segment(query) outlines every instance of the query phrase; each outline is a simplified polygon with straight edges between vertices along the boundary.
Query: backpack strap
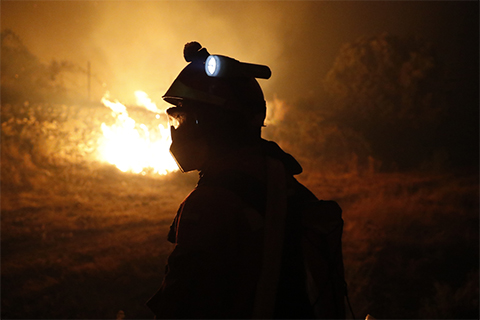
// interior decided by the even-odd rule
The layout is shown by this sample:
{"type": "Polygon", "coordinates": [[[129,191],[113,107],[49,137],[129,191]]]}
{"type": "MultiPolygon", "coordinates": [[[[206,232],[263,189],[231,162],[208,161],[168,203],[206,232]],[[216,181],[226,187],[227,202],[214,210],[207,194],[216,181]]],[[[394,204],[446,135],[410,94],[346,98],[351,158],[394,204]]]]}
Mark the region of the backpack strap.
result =
{"type": "Polygon", "coordinates": [[[267,197],[265,221],[265,231],[263,247],[263,260],[261,272],[257,287],[253,314],[253,318],[260,319],[273,318],[279,280],[280,276],[284,238],[285,234],[285,222],[287,214],[287,198],[286,175],[284,165],[278,160],[267,157],[267,197]]]}

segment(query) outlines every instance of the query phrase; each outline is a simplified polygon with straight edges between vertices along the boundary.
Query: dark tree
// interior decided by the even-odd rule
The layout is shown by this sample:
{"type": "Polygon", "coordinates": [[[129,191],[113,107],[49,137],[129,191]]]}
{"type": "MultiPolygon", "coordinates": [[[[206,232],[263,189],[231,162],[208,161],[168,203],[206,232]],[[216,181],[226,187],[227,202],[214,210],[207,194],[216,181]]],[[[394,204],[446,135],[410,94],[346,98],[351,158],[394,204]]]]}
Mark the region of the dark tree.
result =
{"type": "Polygon", "coordinates": [[[382,161],[388,168],[393,164],[402,168],[414,166],[431,157],[437,145],[435,141],[440,125],[446,114],[446,106],[444,92],[445,84],[442,69],[430,44],[419,38],[394,36],[385,34],[371,37],[362,37],[353,43],[345,44],[341,49],[332,69],[327,74],[324,81],[325,89],[330,99],[328,107],[330,116],[341,125],[353,130],[365,138],[371,145],[373,157],[382,161]]]}

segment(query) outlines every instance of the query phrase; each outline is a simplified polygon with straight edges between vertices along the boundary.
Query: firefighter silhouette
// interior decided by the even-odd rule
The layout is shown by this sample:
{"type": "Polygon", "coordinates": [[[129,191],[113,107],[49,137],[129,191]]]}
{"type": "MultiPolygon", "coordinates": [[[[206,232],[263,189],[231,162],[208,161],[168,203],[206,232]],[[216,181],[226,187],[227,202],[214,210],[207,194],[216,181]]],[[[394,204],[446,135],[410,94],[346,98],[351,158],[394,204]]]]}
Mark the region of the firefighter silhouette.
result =
{"type": "Polygon", "coordinates": [[[293,177],[303,171],[300,164],[275,143],[261,138],[261,129],[264,124],[266,108],[263,92],[256,78],[269,78],[271,73],[269,67],[244,63],[224,56],[211,56],[197,41],[185,44],[184,57],[188,63],[162,98],[174,106],[167,110],[171,123],[172,144],[170,150],[183,172],[198,170],[200,178],[197,185],[180,206],[169,232],[168,240],[176,245],[167,261],[164,279],[159,290],[146,304],[158,318],[244,318],[314,318],[305,288],[305,276],[300,255],[298,230],[300,222],[295,210],[296,204],[317,198],[293,177]]]}

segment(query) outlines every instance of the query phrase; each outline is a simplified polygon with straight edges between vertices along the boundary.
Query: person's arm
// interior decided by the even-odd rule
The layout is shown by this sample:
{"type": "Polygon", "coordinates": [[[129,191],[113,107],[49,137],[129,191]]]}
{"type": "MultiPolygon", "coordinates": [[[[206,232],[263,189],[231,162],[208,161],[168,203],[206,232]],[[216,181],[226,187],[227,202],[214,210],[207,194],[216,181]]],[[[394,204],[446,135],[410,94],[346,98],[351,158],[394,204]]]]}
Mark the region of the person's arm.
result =
{"type": "Polygon", "coordinates": [[[167,271],[161,288],[158,294],[153,310],[158,318],[222,318],[226,312],[225,308],[229,305],[236,279],[235,270],[238,264],[237,259],[238,233],[240,229],[242,204],[239,198],[231,192],[224,189],[205,187],[200,187],[191,193],[187,199],[179,216],[176,244],[175,248],[169,257],[167,271]]]}

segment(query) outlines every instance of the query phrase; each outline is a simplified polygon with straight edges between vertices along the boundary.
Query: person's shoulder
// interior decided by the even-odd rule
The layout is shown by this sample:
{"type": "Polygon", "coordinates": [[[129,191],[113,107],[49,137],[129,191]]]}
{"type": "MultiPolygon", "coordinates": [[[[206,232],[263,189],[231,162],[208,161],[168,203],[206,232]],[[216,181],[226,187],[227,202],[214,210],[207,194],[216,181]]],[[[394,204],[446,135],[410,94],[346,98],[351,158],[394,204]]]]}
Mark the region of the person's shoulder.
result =
{"type": "Polygon", "coordinates": [[[185,201],[185,205],[194,205],[198,207],[206,207],[210,208],[222,204],[230,206],[234,206],[238,205],[241,200],[239,196],[233,191],[221,185],[209,184],[203,184],[197,186],[188,196],[185,201]]]}
{"type": "Polygon", "coordinates": [[[220,186],[202,184],[196,187],[187,197],[184,201],[181,207],[181,215],[183,222],[203,222],[210,223],[213,221],[220,222],[224,220],[230,220],[236,216],[243,208],[242,199],[232,191],[220,186]]]}
{"type": "Polygon", "coordinates": [[[316,196],[311,190],[301,183],[295,178],[291,176],[288,180],[287,184],[288,188],[288,194],[290,201],[292,201],[296,203],[308,203],[318,201],[318,199],[316,196]]]}

